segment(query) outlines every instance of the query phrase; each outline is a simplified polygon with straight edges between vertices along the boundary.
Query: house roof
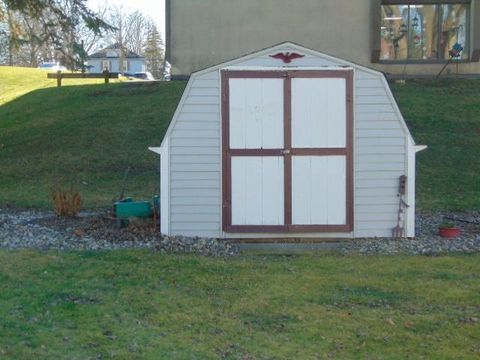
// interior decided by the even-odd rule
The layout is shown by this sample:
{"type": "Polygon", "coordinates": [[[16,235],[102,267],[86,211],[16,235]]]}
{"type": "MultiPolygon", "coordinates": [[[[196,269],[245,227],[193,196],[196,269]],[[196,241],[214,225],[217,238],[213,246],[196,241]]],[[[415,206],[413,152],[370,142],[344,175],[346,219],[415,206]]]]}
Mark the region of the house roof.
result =
{"type": "MultiPolygon", "coordinates": [[[[120,52],[121,46],[117,43],[116,43],[94,53],[90,55],[89,54],[89,59],[93,59],[98,58],[96,59],[105,58],[120,58],[120,52]]],[[[124,53],[124,57],[127,58],[143,58],[143,57],[132,51],[124,47],[123,46],[124,53]]]]}

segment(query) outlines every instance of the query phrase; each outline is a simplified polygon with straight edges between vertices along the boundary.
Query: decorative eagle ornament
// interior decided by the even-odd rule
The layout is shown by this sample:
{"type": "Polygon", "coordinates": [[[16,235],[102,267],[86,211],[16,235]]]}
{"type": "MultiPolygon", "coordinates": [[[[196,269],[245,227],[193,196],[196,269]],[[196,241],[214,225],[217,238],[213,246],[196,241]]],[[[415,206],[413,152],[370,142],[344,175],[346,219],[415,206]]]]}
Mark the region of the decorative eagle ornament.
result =
{"type": "Polygon", "coordinates": [[[270,55],[270,57],[281,60],[285,63],[287,64],[292,62],[292,60],[300,58],[302,58],[306,55],[297,54],[299,53],[290,52],[287,52],[283,53],[278,53],[274,55],[270,55]]]}

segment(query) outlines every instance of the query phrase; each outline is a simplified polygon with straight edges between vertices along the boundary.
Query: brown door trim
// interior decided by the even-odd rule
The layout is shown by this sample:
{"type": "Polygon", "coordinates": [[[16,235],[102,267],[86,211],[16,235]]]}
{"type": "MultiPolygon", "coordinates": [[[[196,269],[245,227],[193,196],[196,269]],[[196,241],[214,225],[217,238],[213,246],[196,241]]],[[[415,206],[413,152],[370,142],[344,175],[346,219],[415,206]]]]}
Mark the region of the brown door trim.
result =
{"type": "Polygon", "coordinates": [[[285,77],[285,71],[253,71],[231,70],[223,70],[222,73],[227,74],[225,75],[229,78],[281,78],[285,77]]]}
{"type": "Polygon", "coordinates": [[[291,98],[292,90],[291,76],[286,76],[284,86],[284,163],[284,221],[286,229],[288,229],[287,225],[292,223],[292,185],[291,187],[292,179],[292,156],[291,152],[292,146],[292,102],[291,98]]]}
{"type": "Polygon", "coordinates": [[[228,227],[228,232],[235,233],[294,233],[292,232],[301,233],[309,233],[336,232],[340,233],[343,232],[347,232],[352,231],[348,225],[232,225],[228,227]]]}
{"type": "Polygon", "coordinates": [[[354,216],[353,198],[354,194],[353,173],[354,140],[353,77],[353,70],[315,70],[255,71],[225,70],[221,71],[222,95],[222,160],[223,178],[222,183],[223,231],[235,233],[290,233],[296,232],[300,233],[327,232],[353,232],[354,216]],[[230,78],[284,78],[284,149],[230,149],[229,88],[229,82],[230,78]],[[292,148],[292,125],[291,78],[345,78],[346,82],[347,131],[345,148],[292,148]],[[300,225],[292,224],[292,156],[309,156],[307,155],[328,156],[337,155],[346,157],[347,166],[346,187],[346,224],[338,225],[300,225]],[[285,225],[232,225],[231,162],[231,156],[284,156],[284,219],[285,225]]]}
{"type": "Polygon", "coordinates": [[[317,155],[318,156],[333,156],[338,155],[340,156],[349,154],[348,153],[348,149],[346,148],[295,148],[291,150],[291,154],[297,156],[317,155]]]}
{"type": "Polygon", "coordinates": [[[346,112],[347,120],[346,129],[347,148],[346,162],[347,160],[346,193],[346,199],[347,219],[348,231],[353,231],[354,223],[354,87],[353,70],[346,76],[346,98],[347,114],[346,112]]]}
{"type": "Polygon", "coordinates": [[[283,156],[283,149],[227,149],[228,154],[231,156],[283,156]]]}
{"type": "Polygon", "coordinates": [[[222,71],[221,75],[222,91],[222,166],[222,217],[222,226],[224,231],[226,231],[231,223],[231,185],[231,154],[229,154],[230,134],[229,107],[230,109],[229,92],[229,78],[226,72],[222,71]]]}

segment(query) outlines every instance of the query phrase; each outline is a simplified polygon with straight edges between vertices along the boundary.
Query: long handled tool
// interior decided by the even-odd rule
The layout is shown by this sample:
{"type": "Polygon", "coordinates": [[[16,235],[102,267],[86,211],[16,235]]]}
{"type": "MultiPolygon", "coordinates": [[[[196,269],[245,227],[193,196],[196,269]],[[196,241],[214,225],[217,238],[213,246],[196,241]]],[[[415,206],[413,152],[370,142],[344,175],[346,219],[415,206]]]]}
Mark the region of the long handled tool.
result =
{"type": "MultiPolygon", "coordinates": [[[[130,167],[127,167],[127,169],[125,171],[122,182],[122,188],[120,196],[118,200],[119,201],[120,201],[124,200],[125,196],[127,180],[127,177],[130,170],[130,167]]],[[[116,207],[115,202],[112,206],[112,215],[114,219],[116,216],[116,207]]],[[[120,229],[123,225],[123,220],[119,219],[117,222],[118,229],[119,227],[120,229]]]]}
{"type": "Polygon", "coordinates": [[[463,50],[464,49],[461,44],[457,43],[455,43],[453,47],[449,52],[450,57],[446,64],[443,67],[436,77],[436,79],[438,79],[446,68],[451,62],[454,58],[459,58],[461,55],[461,53],[463,50]]]}
{"type": "Polygon", "coordinates": [[[397,195],[399,198],[399,204],[397,220],[397,226],[393,228],[392,232],[392,236],[397,239],[405,237],[405,209],[409,207],[409,206],[405,201],[407,178],[405,175],[401,175],[399,181],[399,190],[397,195]]]}
{"type": "Polygon", "coordinates": [[[125,171],[122,183],[122,187],[121,194],[119,199],[120,201],[124,199],[126,188],[127,181],[127,177],[129,173],[131,168],[129,167],[127,167],[126,171],[125,171]]]}

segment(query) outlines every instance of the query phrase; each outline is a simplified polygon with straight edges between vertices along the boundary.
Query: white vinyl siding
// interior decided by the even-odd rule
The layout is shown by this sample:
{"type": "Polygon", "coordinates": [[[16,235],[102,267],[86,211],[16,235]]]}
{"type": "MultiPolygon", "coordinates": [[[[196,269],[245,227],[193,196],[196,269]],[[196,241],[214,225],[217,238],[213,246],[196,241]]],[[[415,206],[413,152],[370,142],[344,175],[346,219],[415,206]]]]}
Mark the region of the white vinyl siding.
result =
{"type": "MultiPolygon", "coordinates": [[[[264,54],[251,59],[240,61],[234,66],[245,67],[251,66],[260,67],[272,67],[281,66],[282,62],[278,60],[271,57],[270,58],[270,54],[264,54]]],[[[308,67],[338,66],[338,63],[325,59],[321,59],[317,56],[309,54],[305,54],[304,58],[299,58],[294,60],[294,65],[299,68],[308,67]]],[[[292,52],[300,52],[296,49],[290,49],[286,48],[275,52],[276,53],[283,52],[281,53],[292,52]]]]}
{"type": "Polygon", "coordinates": [[[363,72],[358,72],[356,84],[356,117],[355,186],[355,237],[392,236],[392,228],[396,226],[399,200],[397,196],[399,184],[399,177],[407,173],[406,152],[407,137],[401,125],[401,121],[388,97],[381,76],[376,76],[363,72]]]}
{"type": "Polygon", "coordinates": [[[186,97],[175,126],[170,135],[170,234],[193,236],[220,237],[221,228],[221,165],[220,92],[218,72],[213,72],[194,80],[186,97]]]}

